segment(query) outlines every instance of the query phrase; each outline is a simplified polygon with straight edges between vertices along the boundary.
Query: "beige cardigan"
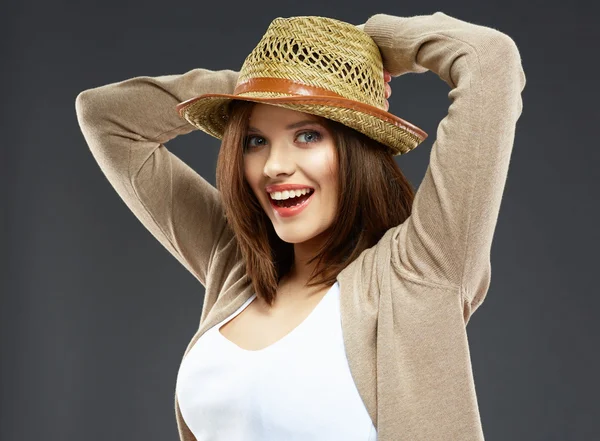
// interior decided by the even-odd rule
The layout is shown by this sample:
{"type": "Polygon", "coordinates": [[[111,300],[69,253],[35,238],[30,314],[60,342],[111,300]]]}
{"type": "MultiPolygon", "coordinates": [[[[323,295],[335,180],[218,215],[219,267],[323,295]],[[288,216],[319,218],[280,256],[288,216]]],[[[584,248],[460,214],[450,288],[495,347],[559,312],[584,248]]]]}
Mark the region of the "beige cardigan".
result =
{"type": "MultiPolygon", "coordinates": [[[[395,76],[432,70],[451,87],[449,112],[439,123],[426,174],[415,196],[412,214],[405,222],[387,231],[378,244],[366,250],[337,276],[341,291],[341,314],[345,347],[355,384],[378,431],[378,441],[467,441],[484,440],[471,366],[466,323],[485,298],[490,282],[490,251],[513,145],[516,123],[522,111],[521,93],[526,83],[518,49],[510,37],[494,29],[469,23],[440,13],[402,18],[378,13],[365,22],[364,29],[380,47],[386,68],[395,76]]],[[[237,240],[224,222],[219,192],[163,145],[173,138],[196,129],[176,114],[176,104],[203,93],[232,93],[239,72],[231,70],[212,71],[200,67],[183,74],[152,77],[141,76],[87,90],[76,96],[77,120],[93,155],[107,179],[141,223],[204,285],[205,293],[199,327],[185,351],[184,356],[203,333],[238,309],[253,293],[242,262],[233,258],[237,240]]],[[[184,441],[195,440],[182,418],[176,397],[175,410],[180,438],[184,441]]]]}

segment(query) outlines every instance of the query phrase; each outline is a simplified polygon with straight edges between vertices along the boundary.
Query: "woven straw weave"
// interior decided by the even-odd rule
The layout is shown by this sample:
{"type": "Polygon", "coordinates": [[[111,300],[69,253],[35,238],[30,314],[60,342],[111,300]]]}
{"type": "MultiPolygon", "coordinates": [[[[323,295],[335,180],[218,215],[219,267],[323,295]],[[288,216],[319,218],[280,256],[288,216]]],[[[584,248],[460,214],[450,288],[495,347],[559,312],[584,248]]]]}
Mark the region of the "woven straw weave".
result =
{"type": "Polygon", "coordinates": [[[363,102],[385,110],[385,83],[374,79],[380,77],[383,67],[379,49],[373,40],[365,33],[347,23],[333,19],[325,20],[321,17],[294,17],[287,19],[277,18],[272,21],[268,32],[264,35],[250,55],[246,59],[240,73],[239,83],[255,77],[267,77],[291,79],[306,84],[335,91],[346,98],[363,102]]]}
{"type": "Polygon", "coordinates": [[[236,88],[253,79],[273,78],[310,86],[337,94],[333,96],[300,96],[296,94],[270,91],[248,91],[231,94],[206,94],[179,104],[179,112],[187,121],[214,137],[221,139],[228,120],[228,109],[232,99],[241,99],[258,102],[321,116],[344,124],[390,147],[394,155],[407,153],[421,143],[428,135],[421,129],[386,111],[385,83],[383,79],[383,65],[379,48],[370,36],[353,25],[331,18],[315,16],[275,18],[257,45],[244,61],[238,77],[236,88]]]}

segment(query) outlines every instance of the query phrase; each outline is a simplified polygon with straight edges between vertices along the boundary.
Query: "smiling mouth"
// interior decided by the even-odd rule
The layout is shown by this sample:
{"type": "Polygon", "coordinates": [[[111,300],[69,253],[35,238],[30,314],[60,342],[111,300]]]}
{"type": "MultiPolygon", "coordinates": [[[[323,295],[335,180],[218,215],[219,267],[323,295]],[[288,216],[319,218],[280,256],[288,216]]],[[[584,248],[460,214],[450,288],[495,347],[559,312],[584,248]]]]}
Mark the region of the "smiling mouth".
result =
{"type": "Polygon", "coordinates": [[[279,207],[286,208],[297,206],[301,204],[311,197],[315,190],[312,190],[304,195],[295,197],[282,200],[275,200],[269,197],[271,203],[279,207]]]}

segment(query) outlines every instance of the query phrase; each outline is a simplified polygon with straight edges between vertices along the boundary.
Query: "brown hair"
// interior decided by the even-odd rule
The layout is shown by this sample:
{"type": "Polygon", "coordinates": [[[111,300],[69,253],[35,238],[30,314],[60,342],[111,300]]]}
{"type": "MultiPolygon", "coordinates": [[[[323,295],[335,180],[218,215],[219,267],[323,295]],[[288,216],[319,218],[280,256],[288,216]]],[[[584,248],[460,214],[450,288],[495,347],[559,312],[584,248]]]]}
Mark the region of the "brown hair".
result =
{"type": "MultiPolygon", "coordinates": [[[[366,249],[375,245],[387,230],[404,222],[410,214],[415,191],[396,163],[391,149],[359,132],[333,120],[322,118],[334,137],[338,167],[338,212],[329,230],[329,235],[322,248],[309,262],[318,261],[308,286],[333,285],[338,274],[366,249]]],[[[256,293],[268,304],[272,306],[280,280],[292,266],[294,253],[293,244],[282,241],[277,235],[271,222],[245,178],[243,148],[248,126],[248,121],[255,103],[238,100],[233,100],[230,105],[228,119],[217,161],[216,176],[217,187],[221,193],[226,220],[236,236],[246,267],[246,271],[256,293]]]]}

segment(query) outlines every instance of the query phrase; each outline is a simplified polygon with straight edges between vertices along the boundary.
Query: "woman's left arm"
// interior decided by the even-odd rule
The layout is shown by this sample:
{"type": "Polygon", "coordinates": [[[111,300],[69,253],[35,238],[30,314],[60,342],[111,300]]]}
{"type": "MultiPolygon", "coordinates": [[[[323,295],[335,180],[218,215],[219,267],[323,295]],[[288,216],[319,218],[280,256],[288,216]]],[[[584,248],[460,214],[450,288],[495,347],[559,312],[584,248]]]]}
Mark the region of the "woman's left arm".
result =
{"type": "Polygon", "coordinates": [[[448,95],[451,101],[448,113],[439,123],[426,174],[416,193],[411,216],[393,231],[392,260],[397,269],[415,277],[460,289],[466,307],[473,312],[485,298],[491,279],[490,250],[508,170],[517,121],[522,111],[521,93],[525,85],[525,76],[516,44],[511,38],[495,29],[473,24],[437,12],[431,15],[405,17],[377,14],[367,20],[363,29],[379,46],[385,67],[394,77],[411,72],[420,73],[431,69],[452,88],[448,95]]]}

